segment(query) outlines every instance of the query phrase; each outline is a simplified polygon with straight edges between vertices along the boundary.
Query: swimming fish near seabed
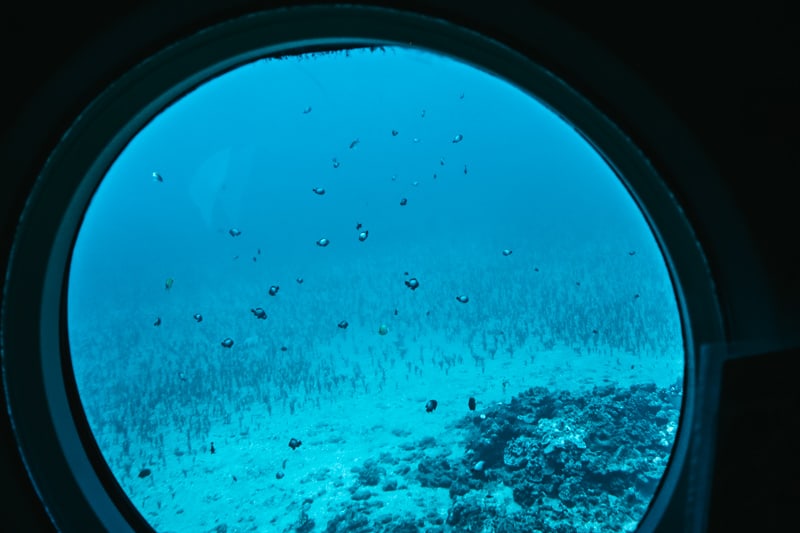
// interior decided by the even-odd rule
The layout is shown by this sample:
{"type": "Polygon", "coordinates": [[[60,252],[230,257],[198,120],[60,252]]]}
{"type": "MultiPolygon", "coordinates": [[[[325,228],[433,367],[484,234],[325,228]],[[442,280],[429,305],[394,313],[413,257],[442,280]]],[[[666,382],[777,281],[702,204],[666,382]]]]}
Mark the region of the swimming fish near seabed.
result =
{"type": "Polygon", "coordinates": [[[295,438],[291,438],[289,442],[289,446],[292,450],[296,450],[302,443],[303,442],[295,438]]]}
{"type": "Polygon", "coordinates": [[[438,403],[436,400],[432,399],[427,402],[426,403],[425,408],[427,413],[430,413],[437,409],[438,403]]]}
{"type": "Polygon", "coordinates": [[[268,294],[271,296],[275,296],[278,292],[280,288],[278,285],[271,285],[268,290],[268,294]]]}
{"type": "Polygon", "coordinates": [[[203,318],[201,314],[197,313],[196,312],[193,316],[193,317],[197,323],[202,322],[203,318]]]}
{"type": "Polygon", "coordinates": [[[264,309],[260,307],[255,307],[257,308],[251,308],[251,311],[256,318],[262,320],[266,319],[267,318],[267,314],[264,309]]]}
{"type": "Polygon", "coordinates": [[[235,228],[231,228],[228,233],[233,237],[235,237],[240,236],[242,232],[239,229],[235,228]]]}
{"type": "Polygon", "coordinates": [[[474,411],[476,407],[476,400],[474,397],[470,397],[468,400],[468,406],[469,410],[474,411]]]}
{"type": "Polygon", "coordinates": [[[234,342],[229,336],[221,341],[221,345],[226,348],[230,348],[233,346],[234,342]]]}

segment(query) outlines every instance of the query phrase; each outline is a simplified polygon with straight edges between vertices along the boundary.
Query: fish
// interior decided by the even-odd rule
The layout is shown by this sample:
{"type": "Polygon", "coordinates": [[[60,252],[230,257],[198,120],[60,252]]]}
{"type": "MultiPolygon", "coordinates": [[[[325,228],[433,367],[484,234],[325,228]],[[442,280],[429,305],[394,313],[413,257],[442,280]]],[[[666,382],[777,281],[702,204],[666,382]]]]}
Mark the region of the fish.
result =
{"type": "Polygon", "coordinates": [[[285,476],[284,472],[280,471],[277,471],[275,475],[276,479],[280,480],[281,479],[285,476]]]}
{"type": "Polygon", "coordinates": [[[356,228],[354,229],[359,230],[364,226],[360,223],[357,223],[356,228]]]}
{"type": "Polygon", "coordinates": [[[316,245],[320,247],[327,247],[329,244],[330,243],[328,239],[326,238],[322,238],[316,241],[316,245]]]}
{"type": "Polygon", "coordinates": [[[280,349],[280,351],[284,352],[288,351],[288,347],[286,346],[281,346],[280,349]]]}
{"type": "Polygon", "coordinates": [[[181,381],[187,381],[187,379],[185,373],[181,371],[182,372],[179,372],[178,376],[181,381]]]}
{"type": "Polygon", "coordinates": [[[271,296],[275,296],[278,292],[280,288],[278,285],[271,285],[268,290],[268,294],[271,296]]]}
{"type": "Polygon", "coordinates": [[[326,192],[326,190],[322,187],[316,187],[312,188],[312,190],[315,194],[320,195],[320,196],[325,194],[326,192]]]}
{"type": "Polygon", "coordinates": [[[170,277],[171,278],[167,278],[165,282],[165,288],[166,290],[170,290],[172,288],[174,281],[174,279],[170,277]]]}
{"type": "Polygon", "coordinates": [[[465,303],[464,304],[469,302],[469,297],[465,295],[458,295],[455,299],[461,303],[465,303]]]}
{"type": "Polygon", "coordinates": [[[312,111],[312,107],[311,106],[308,106],[303,110],[303,114],[308,114],[312,111]]]}
{"type": "Polygon", "coordinates": [[[256,318],[262,320],[266,319],[267,318],[267,314],[264,309],[260,307],[255,307],[257,308],[251,308],[251,311],[256,318]]]}
{"type": "Polygon", "coordinates": [[[398,131],[393,129],[392,131],[391,129],[391,132],[392,136],[397,136],[399,132],[398,131]]]}
{"type": "Polygon", "coordinates": [[[355,139],[350,143],[349,148],[352,149],[360,143],[360,141],[359,139],[355,139]]]}
{"type": "Polygon", "coordinates": [[[235,228],[231,228],[228,233],[233,237],[237,237],[241,235],[242,232],[239,229],[235,228]]]}
{"type": "Polygon", "coordinates": [[[160,317],[157,317],[153,325],[157,327],[158,326],[160,326],[162,322],[160,317]]]}
{"type": "Polygon", "coordinates": [[[155,181],[159,182],[163,182],[164,181],[163,178],[159,173],[154,171],[153,173],[152,171],[152,176],[154,180],[155,181]]]}
{"type": "Polygon", "coordinates": [[[333,168],[339,168],[341,163],[336,159],[338,158],[332,158],[332,162],[333,168]]]}
{"type": "Polygon", "coordinates": [[[221,341],[221,345],[226,348],[230,348],[233,346],[234,342],[230,337],[227,337],[221,341]]]}
{"type": "Polygon", "coordinates": [[[452,139],[452,143],[458,143],[462,141],[463,139],[463,135],[459,134],[458,134],[452,139]]]}
{"type": "Polygon", "coordinates": [[[303,442],[295,438],[291,438],[289,442],[289,446],[292,450],[296,450],[302,443],[303,442]]]}
{"type": "Polygon", "coordinates": [[[298,284],[302,284],[304,281],[304,279],[302,277],[298,277],[297,279],[296,277],[296,281],[298,284]]]}
{"type": "Polygon", "coordinates": [[[341,329],[346,329],[349,325],[349,323],[345,320],[343,320],[338,323],[338,327],[341,329]]]}
{"type": "Polygon", "coordinates": [[[369,231],[367,230],[360,232],[358,238],[359,241],[363,242],[367,239],[369,231]]]}
{"type": "Polygon", "coordinates": [[[636,253],[636,251],[634,250],[632,250],[628,252],[629,257],[630,256],[634,256],[636,253]]]}
{"type": "Polygon", "coordinates": [[[513,253],[511,249],[505,249],[502,251],[502,255],[505,256],[509,256],[513,253]]]}
{"type": "Polygon", "coordinates": [[[467,165],[464,165],[464,166],[463,172],[466,176],[468,173],[467,165]]]}
{"type": "Polygon", "coordinates": [[[143,479],[151,475],[151,470],[147,468],[142,468],[138,474],[138,477],[143,479]]]}
{"type": "Polygon", "coordinates": [[[424,109],[422,109],[421,114],[421,118],[424,118],[426,114],[426,110],[424,109]]]}
{"type": "Polygon", "coordinates": [[[432,399],[427,402],[426,401],[425,408],[427,413],[430,413],[437,409],[438,403],[435,399],[432,399]]]}
{"type": "Polygon", "coordinates": [[[468,406],[469,410],[474,411],[476,407],[476,400],[474,397],[470,397],[468,400],[468,406]]]}
{"type": "Polygon", "coordinates": [[[413,291],[417,289],[418,288],[420,284],[417,278],[411,278],[407,280],[404,281],[405,285],[413,291]]]}
{"type": "Polygon", "coordinates": [[[407,198],[401,198],[400,203],[401,206],[406,206],[408,201],[407,198]]]}
{"type": "Polygon", "coordinates": [[[202,315],[198,313],[195,313],[193,316],[196,322],[200,323],[203,319],[202,315]]]}
{"type": "Polygon", "coordinates": [[[214,445],[213,440],[210,444],[210,453],[215,455],[216,449],[214,445]]]}
{"type": "Polygon", "coordinates": [[[388,334],[388,328],[385,324],[381,324],[378,329],[378,331],[379,335],[384,336],[387,334],[388,334]]]}

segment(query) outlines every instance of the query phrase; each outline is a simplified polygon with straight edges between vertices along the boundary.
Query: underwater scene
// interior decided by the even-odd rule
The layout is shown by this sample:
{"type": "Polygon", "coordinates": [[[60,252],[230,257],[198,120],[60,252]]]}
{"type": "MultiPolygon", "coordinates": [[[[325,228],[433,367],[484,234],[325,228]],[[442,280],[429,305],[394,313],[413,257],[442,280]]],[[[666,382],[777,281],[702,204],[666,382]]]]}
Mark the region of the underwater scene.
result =
{"type": "Polygon", "coordinates": [[[67,292],[67,323],[72,367],[85,416],[108,467],[137,510],[158,532],[595,532],[636,530],[668,465],[679,422],[685,354],[678,304],[664,257],[645,218],[618,176],[586,140],[539,99],[491,73],[442,55],[410,47],[376,46],[260,59],[224,73],[183,95],[136,134],[110,167],[87,210],[72,255],[67,292]]]}

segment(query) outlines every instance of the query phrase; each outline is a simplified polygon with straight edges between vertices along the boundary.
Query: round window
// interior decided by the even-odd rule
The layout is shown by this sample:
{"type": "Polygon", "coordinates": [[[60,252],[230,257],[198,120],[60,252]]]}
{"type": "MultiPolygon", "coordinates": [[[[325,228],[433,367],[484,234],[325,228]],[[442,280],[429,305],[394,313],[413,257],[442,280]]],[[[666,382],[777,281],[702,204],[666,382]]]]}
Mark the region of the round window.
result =
{"type": "Polygon", "coordinates": [[[70,261],[67,306],[69,348],[80,399],[94,438],[111,472],[139,512],[156,530],[436,531],[634,530],[644,515],[669,461],[679,419],[685,362],[683,331],[675,292],[663,254],[643,212],[607,160],[573,126],[530,93],[485,70],[421,48],[376,45],[263,58],[231,69],[184,94],[137,132],[108,169],[85,214],[70,261]]]}

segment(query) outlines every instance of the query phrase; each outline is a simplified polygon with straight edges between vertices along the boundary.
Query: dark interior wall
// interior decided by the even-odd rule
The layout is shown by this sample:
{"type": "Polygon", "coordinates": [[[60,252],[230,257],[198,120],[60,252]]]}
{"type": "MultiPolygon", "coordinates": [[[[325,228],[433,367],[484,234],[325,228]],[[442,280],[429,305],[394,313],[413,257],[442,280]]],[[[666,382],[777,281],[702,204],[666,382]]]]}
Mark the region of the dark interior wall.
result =
{"type": "MultiPolygon", "coordinates": [[[[800,251],[794,190],[800,175],[797,153],[799,73],[800,16],[792,3],[769,0],[751,4],[677,1],[663,2],[543,0],[535,2],[605,47],[640,78],[672,110],[704,148],[745,220],[744,231],[750,235],[766,272],[766,291],[726,296],[734,288],[748,286],[750,271],[712,262],[733,338],[757,338],[774,326],[779,337],[792,337],[800,328],[800,251]],[[769,324],[759,324],[742,311],[750,299],[766,302],[775,315],[769,324]]],[[[48,150],[75,116],[108,81],[177,36],[188,35],[204,23],[271,5],[271,1],[120,1],[98,5],[82,2],[9,2],[0,15],[0,47],[3,57],[3,96],[0,100],[0,154],[5,165],[24,170],[23,176],[34,176],[48,150]],[[60,103],[36,95],[47,81],[58,80],[60,103]],[[30,136],[42,140],[38,146],[17,142],[30,136]]],[[[399,7],[415,5],[422,11],[446,16],[515,44],[515,37],[504,27],[524,31],[528,12],[525,1],[430,0],[413,2],[387,1],[399,7]]],[[[7,417],[0,418],[0,480],[12,482],[14,489],[0,500],[2,529],[9,531],[37,531],[48,527],[15,449],[7,417]]],[[[735,248],[737,236],[731,233],[724,244],[711,240],[715,223],[715,198],[692,196],[691,185],[671,183],[710,253],[717,247],[735,248]]],[[[0,264],[5,267],[12,231],[31,181],[0,172],[3,188],[0,198],[0,264]]],[[[598,87],[569,71],[577,58],[565,57],[563,64],[554,63],[550,66],[611,114],[625,96],[621,82],[619,96],[601,96],[598,87]]],[[[617,83],[613,68],[602,83],[617,83]]],[[[707,177],[700,172],[690,179],[701,183],[707,177]]],[[[603,63],[594,65],[595,74],[603,75],[603,63]]],[[[661,142],[656,138],[641,139],[643,144],[661,142]]]]}

